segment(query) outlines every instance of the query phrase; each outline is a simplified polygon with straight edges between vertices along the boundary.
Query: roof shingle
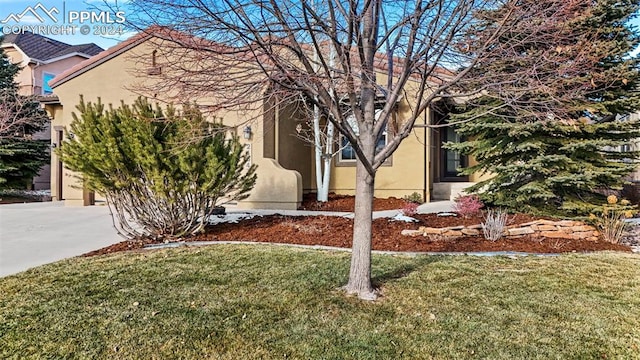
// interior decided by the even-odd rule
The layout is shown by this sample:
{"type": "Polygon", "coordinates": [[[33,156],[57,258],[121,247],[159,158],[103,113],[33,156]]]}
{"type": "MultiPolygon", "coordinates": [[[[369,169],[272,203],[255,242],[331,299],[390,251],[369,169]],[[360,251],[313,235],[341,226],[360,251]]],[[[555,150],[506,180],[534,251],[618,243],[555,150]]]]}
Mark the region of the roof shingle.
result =
{"type": "Polygon", "coordinates": [[[2,44],[13,44],[26,54],[29,58],[41,61],[45,61],[66,55],[76,52],[84,55],[90,57],[97,54],[103,50],[103,49],[93,43],[74,45],[70,45],[41,35],[28,32],[17,34],[9,34],[4,36],[2,44]]]}

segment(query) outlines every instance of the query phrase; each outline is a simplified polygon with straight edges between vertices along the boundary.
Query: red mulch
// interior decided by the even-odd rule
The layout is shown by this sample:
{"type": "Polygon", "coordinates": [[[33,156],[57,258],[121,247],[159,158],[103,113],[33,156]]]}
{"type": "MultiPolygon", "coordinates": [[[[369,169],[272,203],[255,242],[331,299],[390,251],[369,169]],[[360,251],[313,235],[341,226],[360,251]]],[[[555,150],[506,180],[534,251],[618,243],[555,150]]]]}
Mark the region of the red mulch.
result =
{"type": "MultiPolygon", "coordinates": [[[[414,215],[420,222],[412,223],[400,222],[385,218],[373,220],[373,250],[429,252],[516,251],[522,252],[543,253],[579,252],[605,250],[631,251],[629,247],[610,243],[575,240],[538,238],[526,236],[492,242],[480,237],[466,236],[453,239],[447,239],[438,236],[426,237],[412,237],[400,235],[403,229],[417,229],[421,226],[440,227],[478,224],[483,219],[477,218],[463,219],[448,217],[439,217],[435,214],[414,215]]],[[[321,216],[307,217],[298,217],[274,215],[244,220],[237,224],[224,223],[210,227],[205,233],[188,240],[203,241],[249,241],[285,243],[307,245],[319,245],[348,248],[352,247],[353,220],[340,217],[321,216]]],[[[510,222],[515,225],[536,219],[527,215],[517,214],[510,222]]]]}
{"type": "MultiPolygon", "coordinates": [[[[303,200],[298,210],[321,211],[348,212],[354,212],[355,200],[354,196],[346,195],[338,195],[334,193],[329,193],[329,202],[318,202],[317,197],[315,193],[303,194],[303,200]]],[[[373,207],[374,211],[392,210],[401,209],[408,203],[406,200],[393,197],[389,198],[374,198],[373,207]]]]}
{"type": "MultiPolygon", "coordinates": [[[[400,235],[403,229],[417,229],[421,226],[442,227],[479,224],[482,220],[481,216],[464,219],[456,217],[439,217],[435,214],[418,214],[413,216],[420,221],[413,223],[406,223],[385,218],[373,220],[373,250],[426,252],[465,252],[508,251],[538,253],[550,253],[583,252],[609,250],[629,252],[628,246],[600,241],[573,240],[536,237],[530,235],[491,242],[480,236],[466,236],[453,239],[436,236],[425,236],[412,237],[400,235]]],[[[223,223],[207,228],[204,234],[181,240],[186,241],[244,241],[285,243],[307,245],[319,245],[348,248],[352,245],[353,220],[341,217],[327,216],[294,216],[273,215],[262,217],[258,216],[235,223],[223,223]]],[[[154,241],[143,241],[123,242],[86,254],[91,256],[138,249],[154,241]]],[[[538,219],[525,214],[510,215],[509,225],[521,224],[538,219]]]]}

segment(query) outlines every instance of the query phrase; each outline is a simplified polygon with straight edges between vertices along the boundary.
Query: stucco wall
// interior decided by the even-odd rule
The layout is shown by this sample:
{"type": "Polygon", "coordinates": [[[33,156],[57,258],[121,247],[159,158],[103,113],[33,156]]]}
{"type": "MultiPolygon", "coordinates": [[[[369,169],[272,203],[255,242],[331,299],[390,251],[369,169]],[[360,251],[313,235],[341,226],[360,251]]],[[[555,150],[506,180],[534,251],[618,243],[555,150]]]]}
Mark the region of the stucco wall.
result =
{"type": "MultiPolygon", "coordinates": [[[[416,192],[422,195],[425,191],[428,199],[429,173],[424,171],[427,165],[428,153],[425,152],[427,144],[424,128],[414,128],[409,136],[404,139],[387,164],[380,167],[377,173],[375,183],[375,197],[402,197],[416,192]]],[[[342,161],[337,167],[338,160],[334,157],[334,166],[331,177],[330,190],[339,194],[355,194],[355,162],[351,165],[342,161]]],[[[404,98],[398,105],[398,109],[396,113],[396,121],[402,123],[409,115],[411,110],[404,98]]],[[[415,124],[425,124],[424,115],[418,118],[415,124]]]]}
{"type": "Polygon", "coordinates": [[[289,105],[279,109],[277,118],[278,130],[277,162],[284,168],[295,170],[302,176],[302,182],[303,190],[311,190],[315,181],[312,177],[312,165],[311,158],[313,149],[311,144],[295,136],[296,134],[296,126],[305,122],[305,115],[301,107],[293,105],[289,105]]]}
{"type": "MultiPolygon", "coordinates": [[[[140,60],[145,56],[150,56],[153,50],[163,50],[151,41],[147,41],[116,56],[61,84],[56,85],[54,92],[59,98],[63,108],[53,122],[54,127],[68,128],[72,120],[72,114],[82,94],[85,101],[95,102],[100,98],[103,104],[112,104],[117,107],[121,102],[133,103],[138,96],[141,83],[149,84],[155,81],[162,81],[161,77],[151,78],[144,76],[135,76],[146,74],[146,69],[140,60]]],[[[263,158],[264,144],[262,140],[264,134],[263,121],[254,121],[262,116],[259,111],[244,110],[219,112],[215,113],[216,119],[221,119],[225,125],[235,127],[244,144],[250,145],[247,149],[250,153],[252,163],[258,164],[257,175],[258,179],[256,185],[249,198],[239,203],[240,207],[253,208],[295,209],[301,200],[302,188],[300,173],[283,168],[273,160],[263,158]],[[253,136],[246,140],[242,138],[242,131],[245,125],[251,125],[253,136]]],[[[76,174],[64,169],[63,196],[67,205],[86,205],[86,192],[71,187],[82,185],[74,178],[76,174]]],[[[163,100],[163,94],[145,94],[151,99],[163,100]]],[[[191,98],[186,100],[206,104],[207,98],[195,99],[191,98]]],[[[169,54],[161,57],[171,59],[169,54]]],[[[95,197],[100,200],[99,194],[95,197]]]]}
{"type": "Polygon", "coordinates": [[[85,60],[86,58],[78,56],[73,56],[68,58],[62,59],[53,63],[43,64],[33,67],[33,69],[35,92],[37,94],[42,94],[43,82],[43,76],[45,72],[50,74],[57,75],[79,63],[85,60]]]}

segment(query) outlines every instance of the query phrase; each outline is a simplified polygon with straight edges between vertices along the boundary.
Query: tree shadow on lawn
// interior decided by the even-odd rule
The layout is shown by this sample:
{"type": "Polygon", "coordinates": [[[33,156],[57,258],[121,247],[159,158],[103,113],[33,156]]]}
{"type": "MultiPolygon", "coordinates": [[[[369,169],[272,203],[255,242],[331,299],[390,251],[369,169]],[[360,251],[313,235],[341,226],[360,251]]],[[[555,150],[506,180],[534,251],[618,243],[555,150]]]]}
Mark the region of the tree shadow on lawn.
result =
{"type": "Polygon", "coordinates": [[[372,284],[375,289],[381,289],[385,283],[404,278],[411,274],[411,273],[424,267],[444,260],[442,256],[417,256],[404,258],[402,262],[391,265],[390,263],[384,263],[385,267],[382,269],[375,272],[382,272],[377,274],[372,274],[372,284]]]}

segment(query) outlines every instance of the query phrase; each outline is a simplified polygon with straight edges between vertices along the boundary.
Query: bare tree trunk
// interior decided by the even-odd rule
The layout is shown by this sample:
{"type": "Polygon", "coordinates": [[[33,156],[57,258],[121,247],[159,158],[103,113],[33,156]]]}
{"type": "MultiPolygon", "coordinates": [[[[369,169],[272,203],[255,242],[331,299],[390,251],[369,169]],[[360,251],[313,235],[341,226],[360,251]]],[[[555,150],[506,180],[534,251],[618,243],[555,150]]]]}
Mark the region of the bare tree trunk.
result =
{"type": "Polygon", "coordinates": [[[328,192],[328,183],[324,181],[325,175],[329,170],[325,165],[323,168],[323,147],[321,135],[320,116],[318,105],[314,105],[313,114],[313,124],[314,140],[315,158],[317,201],[322,202],[328,201],[328,195],[324,195],[328,192]]]}
{"type": "Polygon", "coordinates": [[[318,187],[318,201],[328,201],[329,188],[330,182],[332,154],[333,150],[334,134],[334,125],[330,121],[327,125],[326,135],[325,150],[323,160],[323,174],[322,187],[318,187]]]}
{"type": "Polygon", "coordinates": [[[372,218],[374,187],[374,182],[375,178],[369,174],[367,170],[360,160],[357,160],[356,171],[356,185],[352,254],[349,281],[345,288],[348,294],[357,294],[359,298],[366,300],[375,300],[377,296],[372,287],[371,280],[371,259],[372,237],[372,218]]]}
{"type": "Polygon", "coordinates": [[[363,60],[362,66],[361,103],[360,107],[354,109],[357,122],[361,152],[357,157],[356,166],[356,189],[353,239],[351,265],[349,279],[346,289],[348,294],[357,294],[360,299],[367,300],[375,300],[377,296],[371,284],[372,214],[375,176],[376,170],[371,166],[375,157],[375,146],[377,138],[375,122],[376,76],[374,69],[378,24],[378,14],[380,2],[373,0],[365,10],[363,16],[362,56],[363,60]]]}

